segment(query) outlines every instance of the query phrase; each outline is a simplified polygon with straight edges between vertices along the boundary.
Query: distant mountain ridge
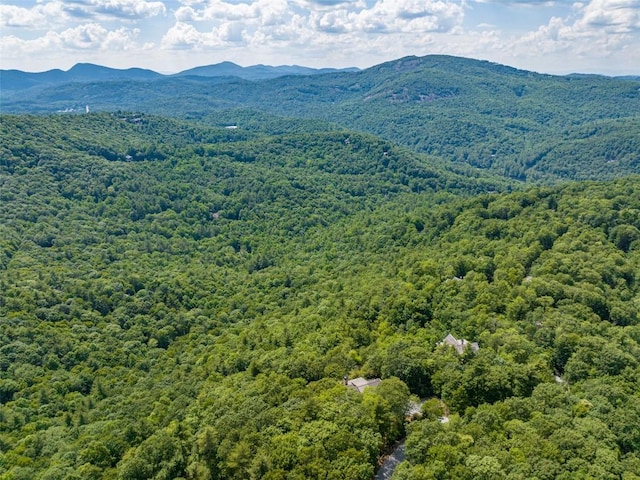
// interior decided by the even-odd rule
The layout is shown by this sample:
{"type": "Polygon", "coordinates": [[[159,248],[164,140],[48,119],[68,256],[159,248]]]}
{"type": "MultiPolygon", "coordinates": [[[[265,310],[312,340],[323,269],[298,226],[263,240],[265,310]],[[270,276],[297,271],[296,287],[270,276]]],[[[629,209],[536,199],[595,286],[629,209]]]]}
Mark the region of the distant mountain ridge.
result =
{"type": "Polygon", "coordinates": [[[192,76],[214,77],[219,76],[227,76],[236,77],[247,80],[256,80],[269,79],[291,75],[313,75],[349,71],[359,71],[354,67],[342,69],[330,68],[313,68],[295,65],[270,66],[261,64],[243,67],[231,62],[226,61],[217,64],[197,67],[174,74],[175,77],[192,76]]]}
{"type": "Polygon", "coordinates": [[[152,70],[139,68],[117,69],[89,63],[79,63],[66,71],[58,69],[35,73],[12,69],[8,70],[0,70],[0,87],[7,90],[23,90],[38,86],[46,86],[63,83],[111,81],[115,80],[146,81],[172,77],[196,76],[201,77],[235,77],[246,80],[259,80],[270,79],[290,75],[313,75],[345,71],[358,71],[356,67],[342,69],[326,68],[315,68],[293,65],[270,66],[261,64],[245,67],[227,61],[216,64],[196,67],[173,74],[167,75],[156,72],[152,70]]]}
{"type": "Polygon", "coordinates": [[[139,68],[117,69],[86,63],[80,63],[66,71],[56,69],[43,72],[34,73],[17,70],[0,70],[0,85],[2,89],[13,90],[22,90],[38,86],[46,86],[54,84],[80,82],[88,82],[118,80],[151,80],[163,77],[164,76],[154,71],[139,68]]]}
{"type": "MultiPolygon", "coordinates": [[[[591,75],[556,76],[522,70],[488,61],[442,55],[430,55],[422,57],[409,56],[357,71],[340,71],[314,75],[285,75],[256,81],[257,76],[277,67],[258,66],[243,68],[229,62],[145,80],[116,79],[123,71],[101,70],[110,81],[83,81],[43,84],[37,88],[14,90],[2,87],[0,94],[2,113],[84,112],[87,104],[91,111],[137,111],[193,120],[202,120],[218,126],[237,125],[243,130],[279,133],[274,117],[333,126],[369,133],[391,142],[456,163],[469,165],[520,181],[553,182],[560,180],[601,180],[640,172],[640,84],[637,80],[591,75]],[[253,79],[239,78],[238,72],[253,75],[253,79]]],[[[78,78],[86,78],[91,66],[74,69],[78,78]]],[[[303,67],[279,67],[281,73],[303,67]]]]}

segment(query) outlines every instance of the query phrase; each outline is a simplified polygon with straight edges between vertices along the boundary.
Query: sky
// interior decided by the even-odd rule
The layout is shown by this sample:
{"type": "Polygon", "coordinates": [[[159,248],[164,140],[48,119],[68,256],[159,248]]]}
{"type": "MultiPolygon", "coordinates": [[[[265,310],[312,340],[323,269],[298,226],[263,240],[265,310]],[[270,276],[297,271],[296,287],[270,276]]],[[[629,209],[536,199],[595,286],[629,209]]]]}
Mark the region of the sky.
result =
{"type": "Polygon", "coordinates": [[[242,65],[299,65],[313,67],[367,67],[410,55],[446,54],[492,61],[523,69],[552,74],[591,73],[610,75],[640,74],[640,0],[367,0],[0,0],[0,68],[39,72],[55,68],[67,70],[77,63],[86,62],[117,68],[142,67],[165,73],[174,73],[193,67],[229,61],[242,65]]]}

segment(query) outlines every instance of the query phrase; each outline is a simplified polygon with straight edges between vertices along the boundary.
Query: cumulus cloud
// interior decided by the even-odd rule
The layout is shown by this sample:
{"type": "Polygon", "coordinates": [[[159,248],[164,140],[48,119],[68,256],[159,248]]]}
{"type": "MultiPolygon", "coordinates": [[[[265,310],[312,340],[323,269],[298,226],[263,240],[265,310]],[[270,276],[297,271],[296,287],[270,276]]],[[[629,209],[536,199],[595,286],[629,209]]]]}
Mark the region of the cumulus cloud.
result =
{"type": "Polygon", "coordinates": [[[83,18],[92,18],[101,16],[128,19],[136,19],[152,17],[166,12],[166,8],[163,2],[159,1],[135,0],[90,0],[74,1],[62,0],[64,10],[72,16],[83,18]]]}
{"type": "Polygon", "coordinates": [[[565,15],[553,15],[544,23],[526,32],[503,32],[498,29],[489,29],[478,32],[467,32],[462,36],[468,38],[475,37],[474,43],[467,40],[466,45],[454,46],[458,54],[490,59],[522,68],[546,72],[562,73],[579,72],[612,74],[637,73],[637,65],[640,65],[640,28],[638,14],[640,10],[640,2],[636,0],[591,0],[583,3],[574,3],[570,9],[564,9],[565,15]],[[478,36],[479,32],[487,35],[482,39],[478,36]]]}
{"type": "Polygon", "coordinates": [[[180,48],[188,48],[194,46],[198,46],[204,43],[202,39],[205,35],[197,31],[193,25],[179,21],[167,31],[162,40],[163,45],[167,47],[180,48]]]}
{"type": "Polygon", "coordinates": [[[62,4],[58,2],[50,2],[43,4],[37,4],[32,8],[25,8],[13,5],[0,4],[0,25],[7,27],[15,27],[29,29],[36,29],[41,28],[61,20],[65,16],[62,8],[62,4]]]}
{"type": "Polygon", "coordinates": [[[90,23],[72,29],[68,29],[58,34],[50,34],[56,37],[63,48],[71,48],[82,49],[99,48],[102,41],[108,33],[105,28],[98,24],[90,23]]]}
{"type": "Polygon", "coordinates": [[[547,54],[563,50],[569,49],[579,35],[578,32],[574,31],[571,26],[566,24],[564,19],[557,17],[552,17],[546,25],[542,25],[536,30],[525,35],[518,41],[517,46],[522,46],[538,53],[547,54]]]}
{"type": "Polygon", "coordinates": [[[603,29],[609,33],[618,34],[640,30],[640,0],[593,0],[585,6],[581,8],[582,18],[576,25],[583,30],[594,29],[603,29]]]}
{"type": "Polygon", "coordinates": [[[0,4],[0,25],[8,27],[21,28],[36,30],[46,28],[50,29],[70,22],[93,21],[99,21],[111,18],[133,20],[151,17],[166,13],[166,7],[162,1],[130,0],[51,0],[37,3],[30,8],[13,5],[0,4]]]}
{"type": "Polygon", "coordinates": [[[186,22],[231,21],[249,22],[259,19],[261,24],[285,23],[296,14],[292,9],[287,0],[255,0],[248,3],[240,3],[232,1],[217,0],[213,0],[205,4],[187,3],[176,10],[175,16],[178,21],[186,22]]]}
{"type": "Polygon", "coordinates": [[[167,12],[163,2],[159,1],[129,0],[93,0],[90,5],[97,13],[126,18],[141,18],[152,17],[167,12]]]}
{"type": "Polygon", "coordinates": [[[270,37],[279,30],[282,35],[282,27],[295,24],[296,16],[291,10],[286,0],[259,0],[248,3],[240,3],[221,0],[214,0],[206,4],[186,3],[175,11],[176,24],[166,32],[161,41],[164,48],[184,48],[189,45],[201,48],[232,44],[246,44],[257,39],[265,39],[270,37]]]}
{"type": "Polygon", "coordinates": [[[111,31],[96,23],[89,23],[74,28],[70,28],[60,32],[49,32],[44,36],[30,40],[24,40],[12,35],[0,37],[0,46],[4,54],[9,55],[13,52],[36,53],[50,51],[56,51],[60,53],[67,50],[75,50],[124,51],[136,47],[136,38],[139,33],[138,29],[119,28],[111,31]]]}
{"type": "Polygon", "coordinates": [[[181,7],[175,13],[176,19],[183,22],[188,21],[194,21],[199,22],[215,20],[249,20],[258,17],[260,13],[260,6],[258,1],[251,4],[241,3],[240,4],[221,1],[215,1],[199,9],[191,6],[181,7]]]}
{"type": "Polygon", "coordinates": [[[312,5],[325,6],[334,6],[342,4],[354,3],[353,2],[352,0],[309,0],[308,4],[312,5]]]}
{"type": "Polygon", "coordinates": [[[636,0],[591,0],[588,4],[575,3],[575,12],[571,17],[565,18],[553,17],[544,25],[522,37],[521,42],[544,53],[570,49],[579,54],[597,55],[601,56],[609,54],[611,50],[617,49],[626,43],[637,41],[640,28],[640,2],[636,0]]]}
{"type": "Polygon", "coordinates": [[[559,5],[571,5],[575,0],[471,0],[475,3],[492,4],[506,5],[513,6],[536,7],[551,7],[559,5]]]}
{"type": "Polygon", "coordinates": [[[322,35],[333,35],[388,34],[400,32],[414,34],[451,31],[461,24],[465,12],[462,3],[449,0],[380,0],[373,2],[343,0],[303,0],[289,2],[285,0],[255,0],[245,3],[217,0],[201,4],[183,1],[183,5],[175,11],[176,24],[163,38],[163,45],[183,46],[185,37],[193,44],[211,44],[211,35],[217,35],[226,30],[238,30],[241,24],[242,35],[234,35],[238,41],[254,44],[276,38],[283,40],[289,34],[291,42],[299,42],[300,38],[313,38],[319,41],[322,35]],[[200,35],[201,39],[197,42],[194,37],[200,35]]]}
{"type": "Polygon", "coordinates": [[[224,24],[220,26],[204,32],[199,31],[192,25],[182,22],[178,22],[166,33],[162,40],[162,45],[166,48],[172,48],[183,49],[194,48],[199,49],[217,47],[243,42],[243,31],[238,25],[228,24],[224,24]]]}

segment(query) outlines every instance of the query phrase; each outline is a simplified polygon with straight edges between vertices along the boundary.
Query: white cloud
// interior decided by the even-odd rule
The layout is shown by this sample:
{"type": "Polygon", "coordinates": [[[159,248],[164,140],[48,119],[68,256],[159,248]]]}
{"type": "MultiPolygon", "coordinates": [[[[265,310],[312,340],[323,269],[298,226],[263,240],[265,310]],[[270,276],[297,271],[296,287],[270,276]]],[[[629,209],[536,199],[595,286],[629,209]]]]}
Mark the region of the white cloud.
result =
{"type": "Polygon", "coordinates": [[[593,0],[583,3],[574,3],[572,12],[564,16],[552,16],[543,24],[517,35],[512,33],[506,34],[497,29],[483,31],[492,35],[485,38],[485,45],[474,32],[465,32],[465,37],[476,35],[476,48],[456,48],[457,54],[486,58],[510,65],[537,71],[557,73],[583,72],[588,73],[601,73],[615,75],[636,72],[640,61],[640,28],[638,14],[640,10],[640,2],[636,0],[593,0]]]}
{"type": "Polygon", "coordinates": [[[183,6],[178,9],[174,14],[178,22],[182,22],[197,21],[198,13],[190,6],[183,6]]]}
{"type": "Polygon", "coordinates": [[[24,40],[12,35],[0,37],[0,46],[4,55],[10,56],[15,53],[21,54],[30,53],[38,54],[50,51],[55,51],[63,55],[65,51],[74,50],[122,51],[137,47],[135,40],[140,31],[136,29],[131,30],[124,28],[120,28],[110,31],[95,23],[91,23],[68,29],[59,33],[55,32],[49,32],[44,36],[31,40],[24,40]]]}
{"type": "Polygon", "coordinates": [[[363,41],[357,35],[387,34],[401,32],[415,35],[426,32],[450,31],[460,26],[464,13],[462,4],[446,0],[378,0],[369,6],[363,1],[335,1],[331,0],[318,2],[300,1],[292,5],[285,0],[255,0],[248,3],[241,3],[219,0],[213,0],[205,4],[188,3],[177,9],[175,13],[176,23],[163,38],[163,46],[206,45],[219,45],[221,41],[238,42],[254,45],[274,39],[282,41],[288,39],[299,45],[302,38],[320,42],[323,35],[333,35],[335,41],[363,41]],[[236,32],[232,36],[223,32],[236,32]]]}
{"type": "Polygon", "coordinates": [[[301,17],[293,11],[286,0],[274,0],[268,1],[263,0],[259,2],[260,16],[260,24],[263,26],[285,25],[295,21],[299,21],[301,17]]]}
{"type": "Polygon", "coordinates": [[[353,0],[311,0],[307,2],[304,2],[309,5],[313,5],[323,7],[327,6],[332,7],[343,4],[355,3],[354,2],[353,0]]]}
{"type": "Polygon", "coordinates": [[[583,17],[576,25],[583,30],[596,29],[603,29],[608,33],[615,34],[628,33],[635,30],[640,30],[640,0],[593,0],[581,9],[583,17]]]}
{"type": "Polygon", "coordinates": [[[221,0],[214,0],[200,9],[195,9],[191,6],[181,7],[175,13],[176,19],[180,21],[192,21],[199,22],[215,20],[247,20],[257,18],[260,13],[260,2],[254,2],[250,4],[242,3],[232,3],[221,0]]]}
{"type": "Polygon", "coordinates": [[[44,4],[37,4],[31,8],[25,8],[13,5],[8,5],[0,4],[0,25],[7,27],[16,27],[28,29],[38,29],[64,20],[65,15],[60,2],[49,2],[44,4]]]}
{"type": "Polygon", "coordinates": [[[547,24],[542,26],[520,39],[522,43],[543,53],[572,50],[577,55],[607,56],[628,42],[634,42],[638,40],[638,36],[629,35],[640,30],[640,2],[636,0],[592,0],[587,4],[575,4],[576,14],[571,18],[552,17],[547,24]]]}
{"type": "Polygon", "coordinates": [[[109,31],[103,41],[100,48],[109,51],[127,51],[138,46],[135,40],[140,33],[140,29],[133,29],[131,30],[123,28],[118,29],[113,31],[109,31]]]}
{"type": "Polygon", "coordinates": [[[102,42],[108,33],[105,28],[98,24],[90,23],[72,29],[68,29],[60,33],[57,37],[60,41],[61,47],[64,48],[89,49],[100,48],[102,42]]]}
{"type": "Polygon", "coordinates": [[[167,31],[162,40],[162,46],[166,48],[173,49],[196,48],[198,49],[225,46],[229,43],[229,37],[230,27],[224,25],[219,28],[214,28],[210,31],[206,32],[199,32],[193,25],[183,22],[179,22],[167,31]]]}
{"type": "Polygon", "coordinates": [[[129,0],[91,0],[89,6],[90,9],[100,14],[109,15],[116,17],[131,18],[142,18],[151,17],[162,14],[166,12],[166,8],[163,2],[159,1],[129,0]]]}
{"type": "Polygon", "coordinates": [[[349,12],[346,10],[334,10],[336,11],[318,12],[313,12],[310,14],[309,21],[310,27],[314,30],[327,33],[345,33],[353,29],[354,25],[353,18],[349,18],[349,12]]]}
{"type": "Polygon", "coordinates": [[[471,0],[472,2],[485,4],[504,5],[516,7],[554,7],[554,6],[571,4],[572,0],[471,0]]]}
{"type": "Polygon", "coordinates": [[[356,8],[339,8],[328,11],[310,11],[311,22],[319,31],[334,32],[347,32],[382,33],[403,32],[416,34],[421,32],[448,31],[461,24],[464,13],[464,9],[461,3],[443,0],[429,0],[425,1],[411,0],[379,0],[370,7],[365,9],[361,4],[356,4],[356,8]]]}
{"type": "Polygon", "coordinates": [[[76,0],[72,1],[66,0],[51,0],[40,2],[29,8],[13,5],[0,4],[0,26],[23,28],[33,30],[47,28],[49,29],[72,22],[82,22],[94,20],[123,19],[133,20],[151,17],[166,13],[165,3],[159,1],[129,0],[76,0]]]}

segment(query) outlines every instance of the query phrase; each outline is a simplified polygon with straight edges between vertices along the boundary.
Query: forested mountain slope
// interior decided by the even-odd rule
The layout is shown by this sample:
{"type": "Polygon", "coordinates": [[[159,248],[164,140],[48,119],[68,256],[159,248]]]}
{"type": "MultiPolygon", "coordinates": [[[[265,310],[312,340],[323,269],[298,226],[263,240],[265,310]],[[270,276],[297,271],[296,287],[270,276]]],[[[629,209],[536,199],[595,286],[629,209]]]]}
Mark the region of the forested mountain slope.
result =
{"type": "MultiPolygon", "coordinates": [[[[307,434],[326,436],[328,452],[310,452],[319,462],[313,469],[324,473],[353,462],[352,479],[371,475],[377,454],[402,430],[402,404],[389,417],[382,431],[356,394],[346,399],[345,408],[354,419],[348,428],[332,411],[345,390],[333,381],[347,373],[344,353],[318,358],[307,367],[308,356],[289,352],[303,340],[296,324],[305,322],[320,300],[314,287],[347,251],[328,249],[321,232],[342,220],[364,216],[392,198],[414,198],[422,191],[431,205],[452,198],[453,193],[499,189],[501,183],[485,179],[472,180],[373,138],[345,132],[246,139],[234,130],[206,128],[142,115],[93,114],[80,116],[2,117],[0,300],[1,332],[2,472],[15,478],[114,478],[147,478],[162,470],[168,479],[180,475],[206,479],[205,470],[217,478],[246,478],[250,466],[248,452],[267,447],[256,435],[279,443],[275,429],[292,429],[307,417],[304,410],[323,400],[327,408],[307,434]],[[267,341],[274,361],[292,362],[287,368],[272,368],[256,357],[247,376],[253,343],[267,341]],[[187,460],[195,434],[203,443],[195,458],[187,460]],[[245,329],[262,322],[262,333],[245,329]],[[175,365],[176,353],[189,355],[175,365]],[[168,435],[165,427],[181,429],[168,435]],[[244,329],[246,340],[235,338],[244,329]],[[327,382],[304,387],[327,377],[327,382]],[[215,415],[215,425],[206,418],[215,415]]],[[[318,316],[309,320],[307,342],[333,328],[318,316]]],[[[390,379],[388,395],[407,396],[406,387],[390,379]]],[[[295,457],[281,465],[287,471],[299,466],[295,457]]],[[[407,228],[415,228],[404,216],[399,221],[407,228]]]]}
{"type": "Polygon", "coordinates": [[[442,399],[452,421],[439,424],[439,402],[426,403],[424,419],[411,424],[407,447],[409,463],[399,468],[397,478],[577,478],[640,475],[639,321],[640,221],[640,177],[506,193],[501,182],[486,176],[467,177],[437,162],[369,136],[341,131],[264,136],[141,115],[119,113],[48,117],[2,116],[0,183],[0,475],[14,479],[76,478],[167,479],[371,479],[379,455],[404,433],[409,394],[442,399]],[[439,342],[449,333],[480,343],[480,350],[459,355],[439,342]],[[382,377],[382,384],[361,394],[342,385],[342,376],[382,377]]]}
{"type": "Polygon", "coordinates": [[[639,172],[640,166],[640,82],[632,79],[619,79],[595,76],[548,76],[472,59],[435,55],[423,57],[408,57],[355,72],[330,73],[311,76],[288,76],[262,81],[252,81],[221,77],[211,78],[193,76],[146,81],[121,81],[66,84],[48,89],[34,89],[23,92],[2,92],[3,112],[50,112],[72,108],[84,110],[86,104],[95,110],[132,110],[203,119],[218,125],[235,124],[235,109],[247,109],[287,117],[321,120],[338,124],[346,128],[369,132],[418,151],[438,155],[450,161],[468,164],[521,180],[552,182],[561,179],[608,179],[639,172]]]}

